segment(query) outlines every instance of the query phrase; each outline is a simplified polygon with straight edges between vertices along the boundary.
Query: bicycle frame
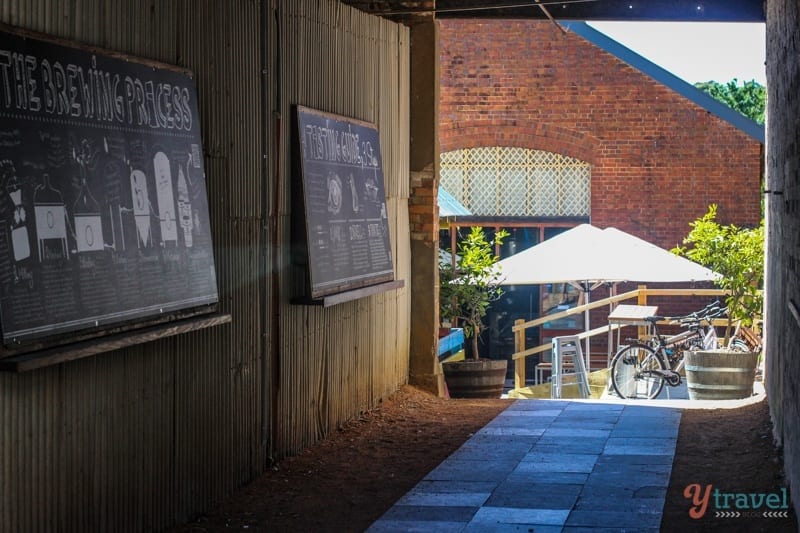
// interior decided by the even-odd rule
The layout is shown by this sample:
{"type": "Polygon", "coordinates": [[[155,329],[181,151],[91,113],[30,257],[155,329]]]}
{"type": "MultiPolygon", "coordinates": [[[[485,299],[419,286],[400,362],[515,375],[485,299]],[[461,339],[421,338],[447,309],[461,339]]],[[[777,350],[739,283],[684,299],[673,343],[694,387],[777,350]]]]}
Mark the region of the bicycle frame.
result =
{"type": "Polygon", "coordinates": [[[654,331],[653,346],[657,357],[661,358],[667,368],[678,374],[683,368],[685,363],[685,358],[683,353],[685,350],[704,346],[707,333],[699,324],[679,333],[669,337],[665,337],[659,333],[657,324],[653,322],[654,331]],[[673,355],[675,349],[679,350],[679,355],[673,355]]]}
{"type": "Polygon", "coordinates": [[[705,348],[707,344],[716,345],[716,333],[710,321],[726,311],[716,302],[699,311],[688,315],[677,317],[652,316],[643,319],[652,326],[653,337],[646,339],[633,339],[625,346],[620,347],[612,360],[611,369],[611,384],[618,395],[623,398],[638,397],[652,398],[657,396],[665,384],[674,387],[680,385],[682,379],[680,373],[685,363],[684,352],[688,350],[705,348]],[[676,334],[668,336],[661,334],[658,323],[665,320],[679,325],[684,329],[676,334]]]}

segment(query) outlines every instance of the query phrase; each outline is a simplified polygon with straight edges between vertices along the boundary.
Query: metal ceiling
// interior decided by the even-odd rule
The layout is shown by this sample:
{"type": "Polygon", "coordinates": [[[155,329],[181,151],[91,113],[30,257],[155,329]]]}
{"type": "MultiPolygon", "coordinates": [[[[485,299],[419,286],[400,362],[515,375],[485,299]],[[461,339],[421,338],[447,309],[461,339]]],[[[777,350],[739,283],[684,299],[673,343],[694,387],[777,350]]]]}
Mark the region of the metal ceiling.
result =
{"type": "Polygon", "coordinates": [[[567,20],[675,21],[726,22],[765,22],[764,0],[543,0],[342,0],[342,2],[363,11],[401,22],[410,22],[416,19],[433,17],[440,18],[530,18],[539,19],[548,17],[548,13],[556,19],[567,20]]]}

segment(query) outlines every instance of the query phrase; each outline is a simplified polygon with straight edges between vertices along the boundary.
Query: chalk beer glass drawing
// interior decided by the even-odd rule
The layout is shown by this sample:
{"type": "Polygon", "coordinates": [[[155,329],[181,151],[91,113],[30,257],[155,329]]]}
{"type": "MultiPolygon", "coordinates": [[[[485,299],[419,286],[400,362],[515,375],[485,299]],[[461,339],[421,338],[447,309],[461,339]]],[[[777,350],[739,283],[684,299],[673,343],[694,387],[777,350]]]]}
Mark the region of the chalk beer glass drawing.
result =
{"type": "Polygon", "coordinates": [[[192,236],[193,225],[192,210],[187,182],[181,167],[178,168],[178,209],[180,220],[180,225],[184,234],[184,243],[187,248],[191,248],[193,243],[192,236]]]}
{"type": "Polygon", "coordinates": [[[49,174],[44,174],[43,184],[37,186],[34,191],[34,211],[40,261],[53,258],[69,258],[66,225],[66,209],[61,192],[52,187],[49,174]],[[55,249],[48,247],[49,242],[57,241],[60,249],[55,249]]]}
{"type": "Polygon", "coordinates": [[[6,166],[11,168],[12,172],[11,179],[7,182],[6,189],[8,194],[12,201],[14,208],[13,221],[10,225],[11,229],[11,236],[14,260],[18,262],[28,258],[30,255],[30,250],[29,237],[26,222],[27,215],[22,200],[22,189],[17,179],[16,173],[13,169],[13,163],[7,160],[6,166]]]}
{"type": "Polygon", "coordinates": [[[172,241],[177,245],[178,236],[177,229],[175,204],[173,190],[170,163],[166,155],[162,152],[157,152],[154,157],[154,164],[156,187],[162,244],[166,244],[167,241],[172,241]]]}
{"type": "Polygon", "coordinates": [[[152,246],[150,202],[149,203],[147,180],[145,174],[140,170],[133,170],[130,176],[132,200],[134,217],[137,230],[137,245],[139,248],[152,246]]]}
{"type": "Polygon", "coordinates": [[[104,245],[102,227],[102,222],[99,205],[92,195],[88,187],[85,178],[82,180],[81,189],[73,208],[74,213],[75,235],[78,252],[103,251],[104,245]]]}

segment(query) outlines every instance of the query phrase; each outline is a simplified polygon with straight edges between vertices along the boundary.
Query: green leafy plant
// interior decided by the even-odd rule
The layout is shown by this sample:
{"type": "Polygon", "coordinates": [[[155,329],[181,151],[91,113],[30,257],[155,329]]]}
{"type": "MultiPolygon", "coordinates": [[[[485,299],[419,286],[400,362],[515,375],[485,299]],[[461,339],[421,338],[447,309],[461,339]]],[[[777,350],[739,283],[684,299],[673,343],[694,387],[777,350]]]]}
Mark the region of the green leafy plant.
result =
{"type": "Polygon", "coordinates": [[[727,346],[730,339],[732,320],[741,320],[744,325],[750,325],[762,314],[763,300],[762,290],[764,274],[764,226],[763,219],[757,228],[744,228],[733,225],[721,225],[716,221],[717,205],[711,204],[707,213],[700,218],[690,223],[691,230],[682,243],[687,246],[674,248],[673,252],[697,262],[716,272],[722,276],[715,282],[719,287],[728,291],[726,302],[729,320],[726,329],[723,345],[727,346]]]}
{"type": "Polygon", "coordinates": [[[760,124],[765,124],[766,88],[754,80],[743,82],[740,86],[738,80],[734,79],[725,84],[713,81],[695,83],[695,87],[705,92],[713,98],[760,124]]]}
{"type": "Polygon", "coordinates": [[[488,241],[482,227],[472,227],[469,233],[458,245],[454,263],[443,261],[439,264],[440,286],[440,319],[452,321],[458,320],[463,322],[465,338],[472,340],[472,355],[475,360],[479,359],[478,337],[484,328],[483,320],[492,302],[497,300],[504,292],[499,284],[502,279],[499,269],[495,265],[500,258],[494,254],[494,245],[500,245],[509,234],[503,230],[498,231],[492,241],[488,241]]]}

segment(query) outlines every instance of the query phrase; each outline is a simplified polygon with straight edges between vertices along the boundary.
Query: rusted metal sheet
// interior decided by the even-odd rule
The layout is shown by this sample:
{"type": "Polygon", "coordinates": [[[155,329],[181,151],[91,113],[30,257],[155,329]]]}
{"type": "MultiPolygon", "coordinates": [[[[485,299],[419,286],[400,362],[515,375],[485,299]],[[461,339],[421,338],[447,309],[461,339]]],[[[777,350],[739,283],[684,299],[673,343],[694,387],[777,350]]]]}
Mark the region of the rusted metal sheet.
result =
{"type": "MultiPolygon", "coordinates": [[[[298,104],[375,123],[379,127],[396,278],[406,280],[406,287],[328,308],[288,305],[282,298],[281,323],[282,346],[280,360],[277,415],[280,422],[276,427],[274,455],[281,456],[297,452],[360,412],[371,407],[407,380],[409,295],[409,235],[407,209],[408,185],[408,72],[409,44],[407,28],[369,16],[336,3],[312,0],[281,3],[279,21],[282,103],[279,114],[285,119],[291,116],[291,104],[298,104]]],[[[284,119],[283,138],[287,140],[277,157],[289,162],[290,122],[284,119]]],[[[287,193],[280,209],[287,214],[294,208],[287,193]]],[[[284,189],[288,192],[292,174],[284,164],[284,189]]],[[[287,269],[285,286],[292,286],[287,269]]],[[[288,227],[284,227],[284,238],[288,239],[288,227]]]]}

